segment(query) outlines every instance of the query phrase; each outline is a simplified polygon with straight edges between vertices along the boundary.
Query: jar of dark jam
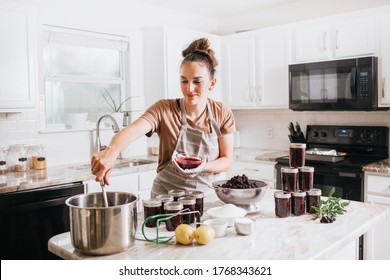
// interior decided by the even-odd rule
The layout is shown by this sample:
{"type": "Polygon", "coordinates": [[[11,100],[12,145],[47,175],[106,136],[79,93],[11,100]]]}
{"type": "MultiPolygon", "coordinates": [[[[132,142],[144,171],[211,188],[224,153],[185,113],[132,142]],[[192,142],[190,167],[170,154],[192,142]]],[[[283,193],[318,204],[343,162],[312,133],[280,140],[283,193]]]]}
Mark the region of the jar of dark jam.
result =
{"type": "Polygon", "coordinates": [[[290,216],[291,212],[291,194],[288,192],[281,191],[277,191],[274,193],[275,205],[275,215],[282,218],[290,216]]]}
{"type": "MultiPolygon", "coordinates": [[[[147,200],[143,200],[144,214],[144,220],[149,217],[152,216],[163,213],[162,212],[162,204],[160,200],[156,199],[151,199],[147,200]]],[[[150,219],[150,220],[146,222],[146,227],[156,227],[156,223],[157,219],[155,217],[154,219],[150,219]]]]}
{"type": "Polygon", "coordinates": [[[319,189],[311,189],[311,190],[307,192],[307,202],[306,200],[307,205],[306,209],[307,213],[314,214],[315,212],[315,210],[311,207],[319,207],[320,204],[322,191],[319,189]]]}
{"type": "MultiPolygon", "coordinates": [[[[186,197],[180,197],[178,201],[183,204],[183,209],[188,209],[188,212],[197,210],[196,209],[196,200],[194,197],[188,196],[184,196],[186,197]]],[[[193,213],[191,214],[184,214],[183,217],[183,223],[187,224],[191,224],[194,223],[195,219],[195,214],[193,213]]]]}
{"type": "Polygon", "coordinates": [[[171,195],[160,195],[156,196],[156,199],[160,200],[162,204],[162,211],[163,215],[165,213],[164,209],[164,205],[165,203],[174,201],[174,197],[171,195]]]}
{"type": "Polygon", "coordinates": [[[293,193],[292,194],[291,213],[292,214],[296,216],[299,216],[305,214],[306,210],[306,192],[295,192],[293,193]]]}
{"type": "MultiPolygon", "coordinates": [[[[164,208],[165,214],[175,214],[182,210],[183,208],[183,204],[179,202],[175,201],[171,202],[168,202],[164,204],[164,208]]],[[[182,224],[183,222],[183,216],[181,215],[177,215],[165,221],[167,231],[174,231],[178,225],[182,224]]]]}
{"type": "Polygon", "coordinates": [[[179,201],[177,200],[181,197],[184,197],[186,194],[185,190],[177,189],[173,189],[168,191],[168,194],[172,195],[174,199],[174,201],[179,201]]]}
{"type": "Polygon", "coordinates": [[[298,189],[305,192],[310,190],[313,188],[314,174],[314,167],[307,166],[303,166],[305,167],[299,168],[299,178],[298,189]]]}
{"type": "Polygon", "coordinates": [[[189,193],[189,196],[194,197],[196,199],[195,210],[200,212],[200,216],[202,216],[204,211],[204,193],[201,191],[193,191],[189,193]]]}
{"type": "Polygon", "coordinates": [[[298,170],[297,168],[283,167],[281,169],[281,187],[283,191],[290,192],[296,192],[297,190],[298,170]]]}
{"type": "Polygon", "coordinates": [[[294,168],[303,167],[305,164],[306,144],[300,143],[291,143],[289,147],[289,161],[290,167],[294,168]]]}

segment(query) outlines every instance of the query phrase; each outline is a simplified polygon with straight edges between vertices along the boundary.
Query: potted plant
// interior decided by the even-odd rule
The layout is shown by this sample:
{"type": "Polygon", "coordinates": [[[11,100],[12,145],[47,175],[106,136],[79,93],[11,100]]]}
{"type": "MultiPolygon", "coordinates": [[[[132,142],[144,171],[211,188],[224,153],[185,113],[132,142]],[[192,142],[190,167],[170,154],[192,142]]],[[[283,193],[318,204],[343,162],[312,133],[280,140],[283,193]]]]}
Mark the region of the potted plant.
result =
{"type": "Polygon", "coordinates": [[[109,91],[105,88],[102,89],[104,90],[102,93],[103,98],[104,98],[108,105],[112,108],[113,112],[111,114],[117,122],[120,127],[122,127],[123,126],[124,114],[121,110],[122,106],[129,100],[133,97],[131,96],[127,98],[122,102],[118,105],[117,104],[113,97],[111,95],[109,91]]]}

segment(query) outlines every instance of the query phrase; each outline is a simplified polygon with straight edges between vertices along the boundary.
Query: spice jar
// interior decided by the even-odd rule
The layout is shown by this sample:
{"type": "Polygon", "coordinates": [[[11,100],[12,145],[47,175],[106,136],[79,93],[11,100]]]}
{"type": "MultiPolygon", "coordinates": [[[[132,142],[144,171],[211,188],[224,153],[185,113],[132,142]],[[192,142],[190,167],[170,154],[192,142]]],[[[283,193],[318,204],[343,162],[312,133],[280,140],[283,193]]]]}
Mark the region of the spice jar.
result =
{"type": "MultiPolygon", "coordinates": [[[[164,204],[164,208],[165,214],[176,214],[183,209],[183,204],[177,201],[172,201],[174,202],[169,202],[164,204]]],[[[183,216],[181,215],[177,215],[165,221],[167,231],[174,231],[178,225],[182,224],[183,222],[183,216]]]]}
{"type": "Polygon", "coordinates": [[[299,216],[304,214],[306,210],[306,192],[295,192],[293,193],[292,194],[291,213],[292,214],[296,216],[299,216]]]}
{"type": "Polygon", "coordinates": [[[5,174],[7,171],[7,158],[6,160],[7,152],[7,148],[0,148],[0,174],[5,174]]]}
{"type": "Polygon", "coordinates": [[[46,169],[46,159],[45,150],[43,146],[41,145],[36,145],[32,147],[31,157],[32,163],[32,168],[35,170],[39,170],[46,169]]]}
{"type": "Polygon", "coordinates": [[[204,193],[201,191],[193,191],[189,193],[189,196],[194,197],[196,199],[195,210],[200,212],[200,216],[202,216],[204,211],[204,193]]]}
{"type": "Polygon", "coordinates": [[[174,201],[174,199],[172,195],[159,195],[155,197],[157,198],[156,199],[160,200],[162,204],[161,208],[162,210],[161,212],[164,214],[165,213],[164,206],[165,203],[174,201]]]}
{"type": "Polygon", "coordinates": [[[298,169],[297,168],[283,167],[281,169],[281,178],[282,190],[288,192],[296,192],[297,188],[298,173],[298,169]]]}
{"type": "Polygon", "coordinates": [[[172,189],[174,190],[169,190],[168,193],[169,194],[173,196],[174,197],[174,201],[179,201],[177,200],[181,197],[184,197],[186,194],[185,190],[177,189],[172,189]]]}
{"type": "Polygon", "coordinates": [[[303,166],[305,167],[299,168],[299,178],[298,189],[302,191],[308,191],[312,189],[313,188],[314,174],[314,167],[307,166],[303,166]]]}
{"type": "MultiPolygon", "coordinates": [[[[189,210],[188,212],[197,210],[196,209],[196,199],[193,197],[189,196],[185,196],[178,199],[179,202],[183,204],[183,209],[187,209],[189,210]]],[[[183,223],[187,224],[191,224],[194,223],[195,219],[195,214],[193,213],[189,214],[184,214],[183,217],[183,223]]],[[[184,213],[186,213],[185,211],[184,213]]]]}
{"type": "Polygon", "coordinates": [[[290,216],[291,212],[291,194],[287,192],[281,191],[277,191],[274,193],[275,205],[275,215],[282,218],[290,216]]]}
{"type": "Polygon", "coordinates": [[[7,158],[8,166],[8,170],[13,171],[19,172],[23,172],[27,171],[28,165],[27,167],[27,162],[26,147],[25,145],[18,144],[14,145],[13,145],[8,148],[7,158]]]}
{"type": "Polygon", "coordinates": [[[295,168],[299,167],[303,167],[305,164],[305,158],[306,148],[306,144],[298,143],[291,143],[289,147],[289,163],[290,167],[295,168]]]}
{"type": "Polygon", "coordinates": [[[315,211],[313,207],[319,207],[320,204],[322,191],[319,189],[311,189],[311,190],[307,192],[307,205],[306,209],[307,213],[314,214],[315,212],[315,211]]]}
{"type": "MultiPolygon", "coordinates": [[[[148,217],[156,215],[161,214],[162,210],[161,206],[162,204],[160,200],[156,199],[150,199],[148,200],[143,200],[144,212],[144,219],[145,221],[148,217]]],[[[149,220],[146,223],[146,227],[156,227],[157,218],[154,218],[149,220]]]]}

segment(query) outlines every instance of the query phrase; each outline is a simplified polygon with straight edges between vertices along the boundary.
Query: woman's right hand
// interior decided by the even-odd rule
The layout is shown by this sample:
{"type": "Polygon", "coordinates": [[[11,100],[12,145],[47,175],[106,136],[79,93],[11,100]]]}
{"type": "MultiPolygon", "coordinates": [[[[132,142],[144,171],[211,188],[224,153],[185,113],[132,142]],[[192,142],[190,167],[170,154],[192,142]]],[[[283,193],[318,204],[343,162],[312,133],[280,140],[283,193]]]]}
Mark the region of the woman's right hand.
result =
{"type": "Polygon", "coordinates": [[[99,182],[103,180],[105,184],[109,185],[109,178],[116,161],[118,154],[118,153],[109,146],[104,150],[94,154],[91,160],[91,170],[92,174],[96,176],[95,180],[99,182]]]}

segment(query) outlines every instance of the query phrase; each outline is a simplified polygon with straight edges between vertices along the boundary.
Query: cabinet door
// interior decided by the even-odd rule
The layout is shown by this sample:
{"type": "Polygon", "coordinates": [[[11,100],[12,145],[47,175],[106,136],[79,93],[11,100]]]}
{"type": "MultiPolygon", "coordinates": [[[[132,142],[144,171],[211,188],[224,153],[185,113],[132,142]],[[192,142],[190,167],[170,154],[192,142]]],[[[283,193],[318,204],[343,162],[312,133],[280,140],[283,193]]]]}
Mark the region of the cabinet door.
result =
{"type": "Polygon", "coordinates": [[[254,37],[250,36],[246,37],[239,37],[232,37],[225,41],[224,46],[224,67],[226,67],[224,74],[225,88],[228,98],[228,102],[231,108],[252,107],[256,105],[255,94],[255,45],[254,37]]]}
{"type": "Polygon", "coordinates": [[[380,68],[380,78],[378,82],[379,86],[379,101],[381,106],[390,106],[390,51],[389,53],[390,47],[390,14],[386,14],[388,15],[382,17],[381,21],[380,44],[380,52],[379,56],[380,58],[379,62],[380,68]]]}
{"type": "Polygon", "coordinates": [[[19,112],[35,106],[36,85],[35,80],[36,68],[36,28],[34,10],[30,7],[0,3],[0,112],[19,112]]]}
{"type": "Polygon", "coordinates": [[[375,50],[375,37],[374,20],[370,17],[362,18],[336,23],[334,27],[334,39],[335,57],[339,58],[344,57],[374,54],[375,50]]]}

